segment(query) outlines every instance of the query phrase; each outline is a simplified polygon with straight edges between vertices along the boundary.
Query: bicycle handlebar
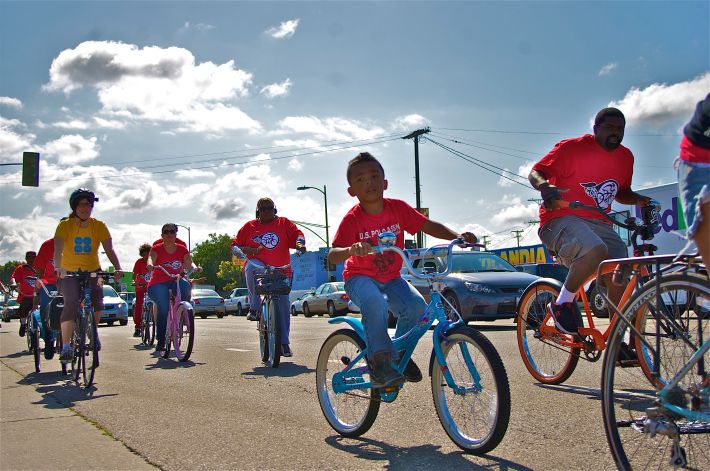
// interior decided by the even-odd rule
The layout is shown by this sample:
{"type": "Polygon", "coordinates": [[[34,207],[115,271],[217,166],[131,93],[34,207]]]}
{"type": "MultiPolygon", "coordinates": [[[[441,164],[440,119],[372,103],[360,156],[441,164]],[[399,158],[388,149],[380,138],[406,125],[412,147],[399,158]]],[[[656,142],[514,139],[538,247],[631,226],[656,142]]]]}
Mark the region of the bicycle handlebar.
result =
{"type": "Polygon", "coordinates": [[[163,266],[159,265],[154,265],[154,268],[160,268],[165,274],[171,278],[175,279],[180,278],[187,277],[196,271],[195,269],[184,270],[182,273],[178,274],[173,274],[167,271],[163,266]]]}

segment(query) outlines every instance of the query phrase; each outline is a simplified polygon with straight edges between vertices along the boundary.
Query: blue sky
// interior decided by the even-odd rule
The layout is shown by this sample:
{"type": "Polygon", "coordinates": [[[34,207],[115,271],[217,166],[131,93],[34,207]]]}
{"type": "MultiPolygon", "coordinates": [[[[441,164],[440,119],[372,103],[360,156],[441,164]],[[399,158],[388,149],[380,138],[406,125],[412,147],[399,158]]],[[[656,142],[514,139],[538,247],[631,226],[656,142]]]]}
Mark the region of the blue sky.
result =
{"type": "MultiPolygon", "coordinates": [[[[0,263],[18,258],[52,236],[58,219],[68,213],[67,197],[75,187],[95,188],[100,198],[93,215],[108,224],[124,268],[132,266],[140,243],[157,238],[161,224],[170,220],[190,227],[193,245],[215,232],[233,234],[252,216],[257,198],[271,195],[282,215],[300,221],[323,224],[323,197],[316,191],[296,191],[296,186],[327,186],[331,238],[344,213],[356,202],[346,194],[345,163],[360,151],[370,151],[382,160],[389,182],[388,196],[415,202],[413,144],[399,138],[422,126],[431,126],[430,139],[488,163],[526,177],[530,165],[560,140],[590,132],[590,121],[598,109],[613,103],[627,114],[626,144],[636,156],[634,188],[675,181],[673,165],[682,129],[696,103],[710,90],[710,2],[0,2],[0,163],[20,161],[23,150],[40,151],[42,163],[40,188],[22,188],[17,167],[0,167],[0,263]]],[[[425,140],[420,146],[422,205],[430,208],[431,217],[456,229],[490,235],[495,247],[514,245],[510,229],[525,229],[524,243],[536,243],[534,191],[500,178],[425,140]]],[[[325,244],[306,231],[311,249],[325,244]]]]}

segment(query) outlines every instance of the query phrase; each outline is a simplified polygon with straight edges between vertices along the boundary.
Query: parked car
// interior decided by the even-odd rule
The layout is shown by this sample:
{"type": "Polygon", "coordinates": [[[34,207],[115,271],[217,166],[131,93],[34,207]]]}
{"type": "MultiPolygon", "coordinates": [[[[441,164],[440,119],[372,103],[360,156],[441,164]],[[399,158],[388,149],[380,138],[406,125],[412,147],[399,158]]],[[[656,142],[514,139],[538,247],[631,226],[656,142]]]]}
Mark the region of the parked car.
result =
{"type": "Polygon", "coordinates": [[[244,316],[248,313],[250,305],[248,292],[247,288],[242,287],[240,288],[234,288],[224,300],[225,306],[226,314],[233,314],[239,316],[244,316]]]}
{"type": "Polygon", "coordinates": [[[19,303],[14,299],[8,299],[2,309],[2,321],[6,322],[10,322],[11,319],[15,319],[19,318],[17,314],[19,307],[19,303]]]}
{"type": "Polygon", "coordinates": [[[310,317],[315,314],[326,313],[331,317],[335,317],[343,314],[347,312],[348,297],[344,290],[344,282],[328,282],[320,285],[313,294],[303,299],[302,304],[303,312],[305,317],[310,317]]]}
{"type": "Polygon", "coordinates": [[[113,325],[117,320],[120,325],[127,325],[128,321],[128,309],[126,301],[122,298],[119,295],[114,288],[108,285],[102,286],[104,299],[103,300],[104,305],[104,309],[102,312],[99,323],[105,323],[109,326],[113,325]]]}
{"type": "Polygon", "coordinates": [[[315,293],[312,291],[306,292],[297,297],[290,305],[290,312],[292,316],[296,316],[300,313],[303,313],[303,300],[313,295],[315,293]]]}
{"type": "MultiPolygon", "coordinates": [[[[446,301],[455,307],[466,322],[477,320],[491,321],[496,319],[515,318],[517,304],[519,297],[528,285],[539,278],[537,276],[517,271],[511,264],[494,254],[486,252],[456,251],[452,253],[453,259],[452,271],[444,280],[445,289],[442,293],[446,301]]],[[[446,268],[446,256],[435,258],[415,258],[412,263],[415,269],[421,270],[426,267],[441,272],[446,268]]],[[[421,292],[428,302],[430,298],[428,283],[406,274],[405,279],[421,292]]],[[[449,310],[445,302],[445,309],[449,310]]]]}
{"type": "Polygon", "coordinates": [[[204,319],[211,314],[215,314],[218,318],[222,318],[226,314],[225,301],[217,292],[211,289],[198,288],[192,290],[192,296],[189,302],[193,305],[194,314],[204,319]]]}
{"type": "Polygon", "coordinates": [[[136,296],[135,292],[121,292],[120,291],[119,296],[126,301],[129,315],[133,315],[135,298],[136,296]]]}
{"type": "Polygon", "coordinates": [[[532,274],[544,278],[552,278],[564,283],[567,276],[569,269],[563,265],[552,263],[531,263],[529,264],[524,264],[516,265],[515,268],[519,271],[532,274]]]}

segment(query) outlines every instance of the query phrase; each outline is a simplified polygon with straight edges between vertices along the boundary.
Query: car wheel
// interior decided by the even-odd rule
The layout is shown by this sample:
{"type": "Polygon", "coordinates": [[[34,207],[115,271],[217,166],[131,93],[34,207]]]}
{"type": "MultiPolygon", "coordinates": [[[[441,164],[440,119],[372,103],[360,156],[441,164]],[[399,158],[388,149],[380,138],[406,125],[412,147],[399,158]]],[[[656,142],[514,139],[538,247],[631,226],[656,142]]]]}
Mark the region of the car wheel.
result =
{"type": "Polygon", "coordinates": [[[333,302],[329,301],[327,304],[327,311],[330,318],[333,318],[338,316],[338,312],[335,307],[333,302]]]}
{"type": "Polygon", "coordinates": [[[111,321],[107,321],[107,325],[110,327],[111,326],[113,326],[114,322],[113,320],[109,320],[111,321]]]}
{"type": "Polygon", "coordinates": [[[205,314],[200,314],[200,318],[205,319],[207,318],[207,315],[205,314]]]}
{"type": "Polygon", "coordinates": [[[303,304],[303,308],[304,316],[308,318],[312,317],[313,315],[313,313],[311,313],[310,308],[309,308],[307,303],[304,302],[303,304]]]}
{"type": "Polygon", "coordinates": [[[220,319],[224,317],[224,314],[220,313],[218,315],[217,313],[217,318],[221,318],[220,319]]]}
{"type": "Polygon", "coordinates": [[[590,287],[587,294],[588,298],[590,302],[590,307],[594,315],[599,318],[608,318],[609,314],[606,302],[600,293],[595,282],[590,287]]]}
{"type": "Polygon", "coordinates": [[[119,320],[119,324],[122,326],[124,326],[128,324],[128,320],[127,319],[125,320],[119,320]]]}
{"type": "Polygon", "coordinates": [[[446,291],[443,296],[446,302],[444,304],[444,311],[448,320],[454,321],[459,319],[455,314],[452,314],[451,306],[460,314],[463,319],[463,314],[461,313],[461,309],[459,301],[455,293],[451,291],[446,291]]]}
{"type": "Polygon", "coordinates": [[[244,315],[244,311],[243,311],[241,303],[240,302],[237,306],[236,315],[238,316],[242,316],[244,315]]]}
{"type": "Polygon", "coordinates": [[[291,309],[291,316],[295,317],[297,316],[297,312],[294,306],[291,306],[290,311],[291,309]]]}

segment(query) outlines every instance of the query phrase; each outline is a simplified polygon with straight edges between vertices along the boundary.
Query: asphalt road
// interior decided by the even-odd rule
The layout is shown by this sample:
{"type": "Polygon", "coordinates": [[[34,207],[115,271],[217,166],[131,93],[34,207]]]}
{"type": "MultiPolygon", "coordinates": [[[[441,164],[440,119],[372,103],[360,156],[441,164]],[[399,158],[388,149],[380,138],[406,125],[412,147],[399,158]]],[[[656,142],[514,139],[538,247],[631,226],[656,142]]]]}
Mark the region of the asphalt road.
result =
{"type": "MultiPolygon", "coordinates": [[[[572,377],[562,386],[545,386],[537,383],[527,372],[519,356],[512,321],[474,324],[495,344],[505,364],[511,387],[512,405],[510,425],[502,443],[487,456],[465,455],[452,443],[440,425],[433,405],[428,375],[421,383],[407,384],[393,404],[384,404],[372,429],[359,439],[342,439],[328,425],[320,410],[315,389],[315,362],[321,343],[336,326],[329,325],[325,318],[293,318],[291,335],[294,358],[284,359],[278,369],[266,368],[259,361],[255,323],[233,316],[196,320],[197,337],[191,360],[186,363],[162,359],[131,337],[132,326],[100,327],[103,349],[94,389],[84,391],[59,374],[59,361],[43,361],[43,371],[35,374],[31,356],[25,352],[26,342],[17,336],[18,320],[2,324],[0,331],[0,362],[18,373],[18,384],[31,385],[41,396],[38,406],[52,410],[70,407],[97,427],[97,433],[105,430],[148,463],[167,470],[222,469],[459,469],[549,470],[614,469],[601,422],[599,387],[601,362],[591,363],[581,361],[572,377]]],[[[427,365],[431,346],[430,333],[421,340],[414,357],[420,366],[427,365]]]]}

